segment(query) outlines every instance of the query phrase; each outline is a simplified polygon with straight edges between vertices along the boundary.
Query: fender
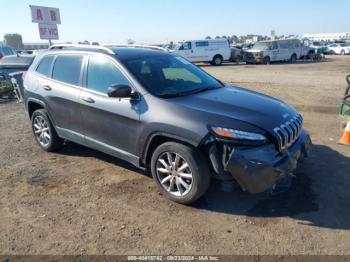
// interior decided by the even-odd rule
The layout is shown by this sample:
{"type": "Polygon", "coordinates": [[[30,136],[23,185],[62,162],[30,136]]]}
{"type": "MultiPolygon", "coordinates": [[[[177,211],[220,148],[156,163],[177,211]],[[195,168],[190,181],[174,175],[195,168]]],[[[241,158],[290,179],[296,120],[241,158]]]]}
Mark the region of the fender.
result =
{"type": "Polygon", "coordinates": [[[191,145],[195,147],[199,146],[201,139],[199,142],[177,135],[175,135],[170,133],[159,131],[155,131],[157,132],[153,132],[150,136],[149,135],[145,143],[145,146],[140,150],[141,156],[140,161],[141,159],[141,163],[143,166],[146,162],[147,156],[149,149],[150,146],[153,140],[157,137],[165,137],[171,139],[180,141],[191,145]]]}
{"type": "Polygon", "coordinates": [[[45,109],[47,114],[48,114],[49,117],[52,122],[53,125],[56,126],[56,122],[55,120],[50,113],[49,109],[48,111],[47,109],[47,105],[41,100],[36,98],[31,97],[27,98],[27,100],[25,104],[26,110],[28,114],[29,117],[29,103],[32,102],[40,105],[45,109]]]}

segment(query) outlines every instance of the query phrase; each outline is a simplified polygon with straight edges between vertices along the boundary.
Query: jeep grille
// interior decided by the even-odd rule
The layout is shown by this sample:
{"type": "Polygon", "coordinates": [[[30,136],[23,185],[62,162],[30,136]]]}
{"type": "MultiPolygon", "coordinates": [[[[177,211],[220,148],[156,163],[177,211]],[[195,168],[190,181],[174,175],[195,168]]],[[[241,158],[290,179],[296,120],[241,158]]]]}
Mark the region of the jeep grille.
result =
{"type": "Polygon", "coordinates": [[[298,138],[301,132],[303,124],[303,120],[302,116],[298,114],[298,115],[294,117],[290,120],[280,126],[275,128],[274,131],[275,135],[277,139],[277,145],[279,152],[281,152],[290,147],[298,138]]]}

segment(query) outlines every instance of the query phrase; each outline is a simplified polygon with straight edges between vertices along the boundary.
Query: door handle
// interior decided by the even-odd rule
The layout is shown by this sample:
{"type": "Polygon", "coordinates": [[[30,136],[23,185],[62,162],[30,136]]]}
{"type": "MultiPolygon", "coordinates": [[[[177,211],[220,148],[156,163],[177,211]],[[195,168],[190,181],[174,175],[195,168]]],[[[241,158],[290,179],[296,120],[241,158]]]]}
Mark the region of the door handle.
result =
{"type": "Polygon", "coordinates": [[[47,86],[43,86],[43,89],[47,91],[51,91],[52,89],[50,86],[46,85],[47,86]]]}
{"type": "Polygon", "coordinates": [[[90,97],[82,97],[81,99],[86,102],[89,103],[94,103],[95,101],[90,97]]]}

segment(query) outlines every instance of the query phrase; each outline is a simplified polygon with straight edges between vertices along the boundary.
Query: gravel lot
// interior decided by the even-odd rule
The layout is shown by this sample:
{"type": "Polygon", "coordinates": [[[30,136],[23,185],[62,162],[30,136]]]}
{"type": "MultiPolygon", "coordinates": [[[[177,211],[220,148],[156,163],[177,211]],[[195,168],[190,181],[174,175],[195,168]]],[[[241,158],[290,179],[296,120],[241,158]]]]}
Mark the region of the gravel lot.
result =
{"type": "Polygon", "coordinates": [[[22,104],[0,103],[0,254],[224,254],[350,254],[350,148],[335,144],[341,133],[337,111],[339,100],[345,89],[345,76],[350,73],[350,56],[333,56],[320,63],[275,64],[270,66],[229,64],[219,67],[202,65],[205,70],[222,80],[281,98],[293,105],[303,114],[306,128],[310,131],[313,142],[311,156],[299,166],[292,190],[273,198],[265,194],[251,195],[238,189],[231,193],[221,192],[219,183],[214,181],[205,197],[192,206],[183,206],[170,202],[160,195],[150,177],[126,163],[96,151],[71,143],[58,153],[45,153],[35,144],[27,117],[22,104]]]}

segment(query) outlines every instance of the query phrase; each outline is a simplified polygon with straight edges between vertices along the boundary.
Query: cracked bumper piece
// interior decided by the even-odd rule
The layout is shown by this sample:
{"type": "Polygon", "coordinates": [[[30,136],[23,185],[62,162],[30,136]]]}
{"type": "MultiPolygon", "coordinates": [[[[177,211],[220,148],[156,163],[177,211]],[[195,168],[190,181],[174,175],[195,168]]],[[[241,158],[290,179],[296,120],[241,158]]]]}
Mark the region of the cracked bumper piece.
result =
{"type": "Polygon", "coordinates": [[[253,194],[263,192],[273,187],[278,181],[291,175],[296,168],[298,161],[301,156],[307,156],[307,152],[308,148],[311,143],[311,140],[306,130],[302,130],[299,138],[287,151],[282,154],[278,152],[273,144],[270,144],[255,148],[243,149],[236,148],[232,152],[225,168],[236,180],[242,188],[253,194]]]}

